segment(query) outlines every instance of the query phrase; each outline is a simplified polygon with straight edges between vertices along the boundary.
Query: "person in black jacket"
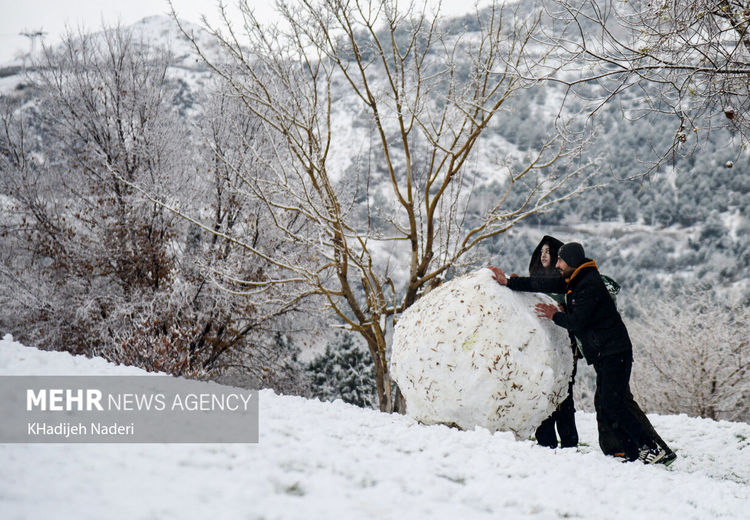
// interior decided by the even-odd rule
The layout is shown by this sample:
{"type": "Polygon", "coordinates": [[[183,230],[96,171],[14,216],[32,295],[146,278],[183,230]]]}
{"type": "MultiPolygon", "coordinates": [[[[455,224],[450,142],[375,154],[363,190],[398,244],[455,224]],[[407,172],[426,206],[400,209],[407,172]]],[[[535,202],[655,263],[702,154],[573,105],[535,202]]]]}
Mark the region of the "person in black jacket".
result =
{"type": "Polygon", "coordinates": [[[632,344],[622,319],[599,274],[595,261],[586,258],[582,244],[573,242],[564,244],[558,252],[556,267],[562,274],[562,278],[507,278],[501,269],[492,268],[496,282],[513,290],[535,292],[566,294],[566,308],[563,312],[554,304],[538,303],[536,309],[539,317],[550,319],[556,324],[572,332],[580,341],[584,359],[595,368],[598,400],[597,417],[613,431],[624,437],[623,447],[634,446],[632,453],[628,453],[630,460],[638,459],[647,464],[666,462],[667,451],[656,442],[655,438],[628,406],[629,382],[632,365],[632,344]]]}
{"type": "MultiPolygon", "coordinates": [[[[577,446],[579,441],[575,420],[575,409],[573,395],[573,387],[576,370],[577,358],[577,350],[574,337],[571,337],[571,347],[574,355],[573,370],[569,384],[567,397],[549,417],[544,420],[536,430],[535,435],[538,444],[555,449],[558,444],[557,434],[560,439],[560,446],[564,448],[577,446]]],[[[560,272],[555,268],[559,248],[563,245],[562,241],[548,235],[543,237],[533,252],[529,265],[529,277],[562,278],[560,272]]],[[[557,294],[550,294],[559,304],[564,304],[564,296],[557,294]]]]}

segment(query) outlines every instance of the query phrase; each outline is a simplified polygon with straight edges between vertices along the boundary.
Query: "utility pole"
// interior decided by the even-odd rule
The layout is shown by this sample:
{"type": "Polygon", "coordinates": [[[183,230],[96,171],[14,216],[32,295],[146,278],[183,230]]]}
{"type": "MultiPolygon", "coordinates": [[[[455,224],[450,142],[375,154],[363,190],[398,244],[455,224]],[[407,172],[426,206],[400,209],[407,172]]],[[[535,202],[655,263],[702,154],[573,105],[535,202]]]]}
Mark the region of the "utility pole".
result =
{"type": "Polygon", "coordinates": [[[26,73],[26,60],[31,57],[32,57],[36,49],[36,41],[45,35],[48,34],[41,29],[33,31],[25,30],[19,33],[21,35],[29,38],[30,42],[30,49],[28,54],[23,57],[23,72],[26,73]]]}

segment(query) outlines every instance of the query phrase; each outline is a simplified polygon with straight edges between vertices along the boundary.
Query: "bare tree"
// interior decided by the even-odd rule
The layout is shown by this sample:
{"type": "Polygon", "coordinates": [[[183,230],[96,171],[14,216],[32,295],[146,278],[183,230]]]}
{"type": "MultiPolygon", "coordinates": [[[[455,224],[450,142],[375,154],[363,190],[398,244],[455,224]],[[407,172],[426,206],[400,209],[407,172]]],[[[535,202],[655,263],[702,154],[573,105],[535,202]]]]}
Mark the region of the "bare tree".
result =
{"type": "Polygon", "coordinates": [[[516,95],[538,84],[540,75],[549,73],[549,52],[534,43],[542,11],[520,6],[510,12],[497,2],[452,28],[425,5],[409,4],[406,9],[388,0],[317,1],[277,2],[281,25],[271,27],[261,24],[246,1],[240,2],[241,21],[231,20],[225,11],[222,27],[206,26],[222,49],[221,60],[209,58],[188,32],[198,52],[230,87],[246,111],[261,121],[273,154],[258,157],[265,161],[263,175],[241,171],[245,192],[261,201],[272,223],[295,248],[269,250],[253,246],[244,236],[233,239],[277,268],[278,277],[257,283],[302,283],[308,293],[322,296],[344,325],[364,337],[374,362],[380,410],[395,411],[399,400],[389,374],[387,335],[390,326],[425,290],[468,261],[477,244],[496,237],[529,216],[575,194],[586,165],[579,161],[580,137],[567,132],[566,118],[539,121],[551,129],[547,139],[529,153],[502,154],[492,162],[502,192],[490,203],[480,195],[487,188],[475,166],[478,150],[493,155],[478,145],[493,125],[502,125],[502,115],[516,95]]]}
{"type": "Polygon", "coordinates": [[[237,280],[255,282],[274,276],[273,267],[220,234],[233,233],[247,238],[252,247],[283,248],[257,199],[245,197],[237,173],[257,170],[255,155],[262,152],[257,119],[238,109],[237,99],[221,89],[209,93],[190,91],[196,101],[186,116],[179,102],[185,84],[177,81],[171,53],[136,28],[104,27],[100,33],[69,33],[58,46],[48,47],[25,79],[25,88],[0,96],[0,286],[0,328],[39,348],[67,350],[151,370],[192,377],[209,377],[253,387],[270,387],[288,393],[305,393],[307,377],[295,357],[299,346],[285,335],[315,320],[314,316],[294,320],[303,310],[300,300],[283,298],[272,283],[261,293],[237,280]],[[185,210],[201,217],[212,233],[207,233],[166,210],[162,201],[178,200],[185,210]],[[190,116],[200,112],[199,128],[192,126],[190,116]],[[142,197],[136,186],[160,202],[142,197]],[[247,143],[256,141],[251,154],[247,143]]]}
{"type": "Polygon", "coordinates": [[[177,124],[165,76],[169,56],[162,50],[144,44],[130,31],[119,28],[97,34],[69,34],[58,48],[46,47],[40,61],[29,72],[29,84],[36,95],[33,103],[13,107],[2,117],[6,130],[3,137],[2,185],[18,211],[20,225],[11,233],[19,254],[6,264],[5,281],[16,290],[5,296],[29,295],[11,302],[18,320],[26,319],[28,337],[46,348],[65,348],[88,354],[104,351],[111,359],[125,342],[121,336],[125,328],[145,330],[138,314],[147,309],[156,295],[173,283],[174,257],[169,247],[180,221],[159,206],[138,200],[129,187],[109,172],[115,168],[128,178],[166,192],[175,188],[166,173],[180,155],[178,145],[181,125],[177,124]]]}
{"type": "Polygon", "coordinates": [[[713,292],[706,290],[684,291],[672,298],[650,299],[640,304],[639,315],[630,325],[636,350],[633,378],[634,389],[639,401],[652,411],[671,414],[684,413],[705,418],[747,421],[750,416],[748,400],[750,396],[750,344],[748,340],[750,312],[745,305],[728,305],[717,300],[713,292]]]}
{"type": "MultiPolygon", "coordinates": [[[[264,277],[262,262],[214,234],[207,240],[162,206],[146,199],[131,187],[136,184],[162,199],[171,200],[177,195],[197,213],[206,214],[214,232],[235,229],[258,236],[257,208],[249,208],[237,196],[231,172],[216,158],[228,143],[239,157],[244,151],[234,143],[252,138],[253,129],[218,104],[207,106],[206,130],[195,136],[174,105],[176,87],[168,77],[170,53],[146,41],[131,29],[105,27],[100,34],[69,34],[59,47],[46,48],[42,59],[30,73],[27,94],[0,99],[0,201],[3,218],[0,277],[8,290],[1,295],[2,323],[19,336],[41,346],[103,356],[114,361],[182,375],[216,375],[231,367],[243,366],[259,385],[273,386],[278,367],[288,353],[276,350],[271,332],[272,320],[291,308],[274,306],[272,299],[243,294],[231,280],[220,280],[225,290],[217,291],[214,282],[227,269],[248,280],[264,277]],[[196,170],[212,173],[197,180],[193,174],[196,170]]],[[[273,237],[267,234],[255,241],[267,244],[273,237]]]]}
{"type": "Polygon", "coordinates": [[[622,112],[628,117],[636,118],[661,113],[676,116],[674,139],[669,150],[655,150],[664,157],[692,142],[695,147],[712,127],[728,127],[742,139],[738,144],[746,143],[750,126],[750,4],[745,0],[670,0],[655,2],[647,0],[622,1],[616,0],[548,0],[547,10],[555,28],[547,33],[553,44],[562,46],[572,59],[566,62],[577,66],[564,68],[556,77],[573,91],[582,84],[594,83],[602,87],[598,107],[614,99],[625,99],[622,112]]]}
{"type": "Polygon", "coordinates": [[[281,331],[292,332],[299,328],[301,314],[315,314],[312,305],[304,300],[305,291],[296,291],[292,297],[286,298],[286,292],[293,291],[293,284],[264,283],[270,278],[274,278],[276,266],[251,253],[230,237],[241,236],[251,248],[275,250],[289,256],[288,243],[278,236],[260,201],[245,192],[243,175],[260,175],[264,150],[269,147],[260,131],[260,121],[251,114],[242,110],[237,98],[219,83],[201,98],[200,109],[195,173],[198,181],[190,195],[184,194],[173,198],[179,199],[181,212],[200,217],[200,226],[191,225],[186,247],[182,255],[181,269],[196,284],[195,299],[200,301],[202,330],[198,340],[198,346],[211,346],[204,363],[207,368],[233,371],[253,380],[253,385],[280,387],[278,370],[269,370],[285,363],[293,349],[278,348],[284,344],[281,331]]]}

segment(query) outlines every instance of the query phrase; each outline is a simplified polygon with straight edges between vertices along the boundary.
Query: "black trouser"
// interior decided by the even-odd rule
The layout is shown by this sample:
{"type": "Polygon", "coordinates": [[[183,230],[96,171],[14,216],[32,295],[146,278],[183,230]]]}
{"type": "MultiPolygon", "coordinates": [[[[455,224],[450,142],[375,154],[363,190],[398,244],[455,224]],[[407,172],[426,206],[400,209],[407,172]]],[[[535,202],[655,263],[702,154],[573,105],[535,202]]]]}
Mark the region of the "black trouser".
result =
{"type": "Polygon", "coordinates": [[[574,447],[578,445],[578,435],[575,420],[575,411],[573,398],[570,393],[567,398],[562,402],[557,410],[549,417],[543,421],[537,429],[535,434],[538,444],[552,448],[556,448],[558,443],[555,428],[556,426],[560,439],[561,448],[574,447]]]}
{"type": "Polygon", "coordinates": [[[656,447],[657,441],[641,420],[646,417],[633,399],[629,384],[632,365],[632,357],[630,353],[623,353],[604,357],[594,364],[596,375],[596,384],[595,407],[597,414],[597,421],[602,423],[605,430],[613,432],[620,442],[627,455],[632,458],[637,455],[637,450],[645,445],[651,448],[656,447]]]}
{"type": "Polygon", "coordinates": [[[552,448],[556,448],[558,443],[555,428],[556,425],[560,440],[561,448],[574,447],[578,445],[578,435],[575,420],[575,409],[573,397],[573,387],[576,370],[575,363],[568,389],[568,396],[548,418],[543,421],[537,429],[535,435],[538,444],[552,448]]]}
{"type": "MultiPolygon", "coordinates": [[[[623,453],[629,458],[636,458],[638,453],[638,447],[621,431],[613,431],[600,414],[597,414],[597,423],[599,438],[599,444],[603,453],[607,455],[614,455],[619,453],[623,453]]],[[[668,445],[658,434],[655,430],[647,417],[634,400],[630,392],[626,397],[626,406],[656,442],[660,446],[668,452],[672,451],[668,445]]],[[[598,391],[595,395],[595,403],[598,403],[598,391]]]]}

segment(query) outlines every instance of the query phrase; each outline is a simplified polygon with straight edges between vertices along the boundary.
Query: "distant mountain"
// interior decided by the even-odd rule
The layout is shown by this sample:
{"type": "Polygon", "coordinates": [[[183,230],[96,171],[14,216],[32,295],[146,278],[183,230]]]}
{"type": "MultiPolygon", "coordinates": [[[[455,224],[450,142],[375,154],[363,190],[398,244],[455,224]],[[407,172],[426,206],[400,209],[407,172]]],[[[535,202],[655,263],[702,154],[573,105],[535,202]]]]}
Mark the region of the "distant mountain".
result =
{"type": "MultiPolygon", "coordinates": [[[[532,248],[544,234],[552,234],[565,241],[582,241],[589,255],[596,258],[602,269],[620,281],[626,294],[644,290],[662,290],[670,285],[706,283],[735,298],[750,299],[750,156],[747,151],[738,153],[731,134],[723,130],[702,136],[701,147],[684,154],[676,154],[645,176],[650,164],[671,142],[678,123],[656,113],[631,121],[626,116],[628,99],[622,98],[623,104],[610,103],[597,113],[598,137],[586,153],[599,160],[600,173],[595,182],[602,186],[564,204],[549,213],[536,216],[483,246],[477,256],[477,262],[493,263],[524,274],[532,248]]],[[[556,113],[560,87],[541,85],[522,93],[490,127],[471,167],[477,185],[484,186],[486,198],[500,188],[490,155],[522,153],[542,140],[546,125],[556,113]]],[[[212,84],[211,72],[170,16],[150,16],[131,26],[147,42],[169,48],[174,56],[169,73],[181,90],[175,98],[185,118],[201,117],[193,109],[197,98],[212,84]]],[[[364,135],[364,128],[358,128],[358,102],[348,90],[335,96],[337,127],[347,136],[346,145],[335,152],[343,173],[361,147],[351,145],[364,135]]],[[[214,58],[222,54],[214,39],[203,28],[187,23],[183,27],[195,36],[201,48],[214,58]]],[[[23,83],[19,66],[0,69],[0,91],[8,95],[23,83]]],[[[457,33],[471,29],[470,19],[458,18],[448,27],[457,33]]]]}

